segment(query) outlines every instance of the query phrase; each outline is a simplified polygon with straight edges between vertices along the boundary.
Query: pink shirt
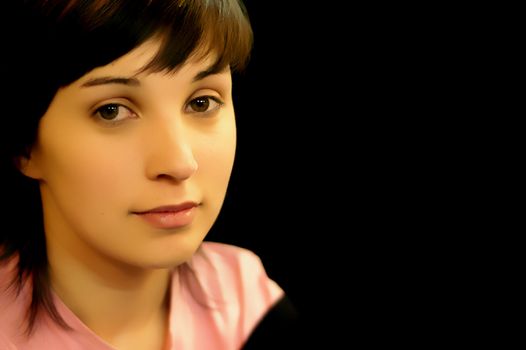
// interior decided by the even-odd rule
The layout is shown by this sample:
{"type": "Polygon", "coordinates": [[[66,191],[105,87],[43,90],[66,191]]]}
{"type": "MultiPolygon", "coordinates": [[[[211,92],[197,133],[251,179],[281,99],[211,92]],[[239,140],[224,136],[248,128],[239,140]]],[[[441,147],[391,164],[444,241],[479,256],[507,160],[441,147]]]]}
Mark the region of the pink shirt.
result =
{"type": "MultiPolygon", "coordinates": [[[[182,266],[174,270],[172,277],[168,349],[181,350],[240,349],[258,323],[272,306],[283,296],[283,290],[267,276],[260,260],[255,254],[246,249],[220,243],[204,242],[202,246],[189,262],[188,266],[182,266]]],[[[6,289],[8,283],[15,272],[16,258],[5,265],[0,265],[0,350],[40,350],[44,349],[63,350],[116,350],[95,334],[54,294],[55,303],[60,314],[73,331],[65,330],[53,322],[50,317],[46,314],[38,320],[35,331],[30,338],[24,337],[22,324],[30,296],[30,286],[27,282],[18,298],[13,289],[6,289]]]]}

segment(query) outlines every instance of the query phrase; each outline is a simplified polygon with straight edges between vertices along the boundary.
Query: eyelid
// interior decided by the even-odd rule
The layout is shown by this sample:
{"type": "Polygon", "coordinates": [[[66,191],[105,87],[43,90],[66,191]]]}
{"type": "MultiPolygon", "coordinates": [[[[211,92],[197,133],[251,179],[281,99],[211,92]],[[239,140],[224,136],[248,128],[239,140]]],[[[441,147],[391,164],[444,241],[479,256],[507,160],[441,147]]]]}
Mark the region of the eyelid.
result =
{"type": "Polygon", "coordinates": [[[197,96],[190,99],[187,104],[197,99],[202,98],[208,98],[214,101],[220,105],[224,105],[225,103],[221,97],[213,95],[207,94],[204,94],[197,96]]]}
{"type": "Polygon", "coordinates": [[[202,97],[210,97],[215,99],[219,99],[220,101],[224,102],[224,100],[223,96],[226,96],[227,90],[225,90],[225,88],[220,85],[213,85],[215,84],[207,85],[209,84],[201,86],[193,91],[195,92],[191,94],[189,99],[188,99],[187,103],[197,98],[202,97]]]}
{"type": "Polygon", "coordinates": [[[193,97],[185,104],[184,109],[186,113],[195,114],[199,114],[204,115],[216,112],[217,111],[225,105],[225,101],[221,98],[218,96],[207,94],[202,94],[197,96],[193,97]],[[194,101],[201,98],[202,99],[208,99],[212,101],[218,105],[209,110],[201,112],[199,111],[188,111],[188,108],[190,108],[190,104],[194,101]]]}
{"type": "Polygon", "coordinates": [[[136,119],[138,115],[134,108],[130,107],[129,104],[113,101],[107,101],[107,102],[99,104],[94,108],[90,116],[97,121],[96,122],[100,123],[108,127],[116,126],[127,121],[129,119],[136,119]],[[116,106],[120,107],[127,109],[130,114],[135,117],[130,117],[119,120],[106,120],[100,116],[100,112],[102,108],[106,107],[109,106],[116,106]]]}
{"type": "Polygon", "coordinates": [[[123,97],[116,97],[114,98],[110,98],[102,100],[102,99],[91,108],[92,112],[92,114],[94,114],[102,107],[109,105],[119,105],[127,108],[137,114],[136,111],[138,109],[135,102],[130,100],[129,98],[123,97]]]}

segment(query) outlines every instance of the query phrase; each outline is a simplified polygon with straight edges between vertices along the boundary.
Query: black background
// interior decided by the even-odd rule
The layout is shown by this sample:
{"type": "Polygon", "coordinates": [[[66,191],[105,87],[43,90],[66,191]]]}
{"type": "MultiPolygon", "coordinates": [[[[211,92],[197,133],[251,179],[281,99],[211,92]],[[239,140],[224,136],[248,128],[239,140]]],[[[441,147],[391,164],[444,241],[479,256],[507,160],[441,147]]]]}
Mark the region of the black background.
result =
{"type": "Polygon", "coordinates": [[[313,214],[297,212],[303,207],[309,190],[301,188],[299,163],[303,152],[300,148],[305,147],[300,133],[305,116],[304,104],[308,103],[308,97],[302,98],[297,90],[305,87],[292,83],[297,65],[286,62],[301,59],[295,51],[290,38],[292,34],[284,28],[285,11],[254,1],[245,1],[254,31],[254,45],[250,62],[245,72],[233,76],[233,89],[238,131],[238,142],[235,166],[222,212],[207,239],[233,243],[250,249],[260,256],[270,277],[283,287],[296,303],[298,308],[303,308],[302,287],[298,270],[302,254],[301,247],[308,234],[302,221],[313,214]]]}
{"type": "Polygon", "coordinates": [[[235,168],[224,209],[208,238],[248,247],[260,256],[269,276],[281,285],[297,307],[305,326],[305,344],[337,349],[343,337],[354,345],[364,341],[370,344],[406,344],[438,328],[433,316],[442,314],[436,286],[441,277],[435,270],[444,261],[440,256],[441,232],[449,230],[444,213],[447,183],[441,175],[441,162],[433,146],[442,144],[437,126],[442,115],[441,83],[445,78],[443,64],[433,53],[438,50],[426,28],[427,16],[414,21],[411,13],[395,5],[372,5],[368,8],[347,7],[335,2],[283,1],[278,4],[259,0],[245,1],[254,29],[254,51],[247,71],[233,80],[238,126],[238,147],[235,168]]]}
{"type": "Polygon", "coordinates": [[[425,58],[413,56],[414,48],[419,48],[418,27],[405,29],[404,20],[392,8],[372,5],[373,8],[341,7],[335,2],[285,1],[278,4],[255,0],[246,2],[254,31],[254,48],[249,66],[244,74],[234,76],[234,91],[238,128],[238,147],[235,168],[224,208],[209,238],[249,248],[260,256],[269,276],[283,288],[297,307],[304,326],[303,343],[310,348],[340,348],[342,340],[356,345],[365,342],[370,345],[406,344],[415,332],[423,334],[432,328],[426,318],[435,306],[427,300],[433,284],[433,265],[428,262],[436,252],[434,235],[440,228],[434,216],[439,203],[433,201],[440,188],[431,167],[434,155],[428,152],[427,144],[432,138],[429,106],[423,107],[433,93],[420,81],[433,78],[427,71],[425,58]]]}
{"type": "MultiPolygon", "coordinates": [[[[448,344],[472,324],[478,324],[467,305],[474,305],[478,292],[469,287],[478,257],[472,258],[474,236],[485,230],[476,227],[488,219],[470,216],[485,203],[479,200],[487,184],[477,184],[480,175],[471,164],[481,155],[479,140],[473,140],[476,118],[484,114],[474,109],[487,104],[472,98],[487,87],[481,83],[487,66],[481,58],[487,56],[487,36],[478,23],[472,23],[474,8],[388,3],[348,4],[344,2],[276,1],[247,0],[246,4],[253,24],[255,37],[253,56],[246,73],[234,79],[238,122],[238,154],[230,189],[224,209],[211,236],[252,249],[261,257],[269,275],[280,284],[295,303],[305,322],[305,344],[320,348],[343,348],[341,340],[352,345],[399,345],[448,344]],[[478,50],[477,41],[484,43],[478,50]]],[[[479,340],[489,335],[480,333],[479,340]]]]}
{"type": "Polygon", "coordinates": [[[313,43],[315,22],[309,13],[292,3],[272,7],[265,1],[245,1],[254,31],[254,45],[250,62],[245,72],[234,76],[233,86],[238,130],[238,147],[233,174],[222,212],[207,239],[231,243],[250,249],[260,256],[269,276],[281,286],[295,305],[305,323],[323,305],[323,297],[315,292],[330,287],[331,281],[325,281],[323,270],[332,268],[327,262],[330,244],[338,244],[329,228],[331,219],[326,209],[334,204],[322,199],[321,194],[330,190],[326,175],[334,170],[325,147],[321,147],[325,140],[322,124],[326,122],[320,113],[324,102],[321,96],[326,89],[318,72],[320,62],[316,58],[322,47],[313,43]]]}
{"type": "Polygon", "coordinates": [[[348,57],[341,55],[342,33],[327,26],[330,19],[327,14],[305,2],[291,1],[270,4],[264,1],[245,1],[254,31],[254,45],[250,62],[245,72],[234,76],[233,88],[238,130],[238,147],[233,174],[222,212],[207,239],[235,244],[250,249],[260,256],[269,276],[281,286],[295,305],[305,328],[304,339],[306,344],[322,339],[326,347],[334,338],[325,334],[348,324],[337,321],[334,312],[346,308],[351,294],[347,282],[357,277],[349,270],[341,273],[340,262],[349,263],[353,256],[347,252],[342,255],[342,242],[352,238],[350,230],[339,222],[352,216],[346,207],[348,202],[346,183],[339,180],[351,176],[346,167],[354,162],[345,145],[351,136],[341,128],[341,120],[347,120],[351,92],[345,88],[347,66],[335,63],[348,57]]]}

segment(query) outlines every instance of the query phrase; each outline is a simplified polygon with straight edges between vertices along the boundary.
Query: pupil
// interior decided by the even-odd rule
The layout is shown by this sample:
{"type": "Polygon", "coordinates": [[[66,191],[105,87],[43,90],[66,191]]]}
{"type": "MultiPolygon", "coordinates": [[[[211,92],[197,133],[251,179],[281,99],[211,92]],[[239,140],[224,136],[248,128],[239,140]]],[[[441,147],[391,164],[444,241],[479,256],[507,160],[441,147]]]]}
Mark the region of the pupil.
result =
{"type": "Polygon", "coordinates": [[[207,110],[209,105],[209,103],[208,99],[203,98],[199,98],[199,99],[194,100],[194,106],[196,111],[202,112],[207,110]]]}
{"type": "Polygon", "coordinates": [[[117,116],[119,107],[116,105],[108,105],[101,109],[100,113],[103,118],[109,120],[113,119],[117,116]]]}

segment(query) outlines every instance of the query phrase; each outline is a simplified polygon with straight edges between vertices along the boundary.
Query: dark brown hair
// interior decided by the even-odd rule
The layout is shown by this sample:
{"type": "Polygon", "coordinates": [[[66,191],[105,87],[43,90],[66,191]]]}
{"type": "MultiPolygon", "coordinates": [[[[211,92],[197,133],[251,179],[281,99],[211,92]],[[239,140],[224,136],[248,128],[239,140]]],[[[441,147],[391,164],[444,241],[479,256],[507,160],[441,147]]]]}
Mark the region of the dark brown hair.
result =
{"type": "Polygon", "coordinates": [[[214,73],[228,66],[234,71],[242,69],[247,63],[252,45],[252,31],[244,5],[238,0],[8,0],[6,12],[18,27],[7,27],[3,20],[0,31],[5,39],[5,49],[1,59],[0,73],[8,87],[4,99],[5,108],[0,139],[0,170],[9,188],[2,201],[9,204],[2,214],[16,225],[0,230],[0,264],[18,256],[18,274],[11,285],[20,290],[28,280],[32,285],[32,300],[27,316],[27,334],[31,333],[40,310],[45,309],[56,322],[67,328],[52,301],[49,280],[45,238],[38,182],[23,176],[17,169],[16,160],[23,156],[28,156],[36,138],[39,120],[44,114],[58,89],[68,85],[96,67],[105,65],[124,55],[149,39],[156,37],[162,38],[162,44],[156,56],[143,69],[153,72],[177,70],[191,55],[217,54],[215,64],[210,68],[214,73]]]}

